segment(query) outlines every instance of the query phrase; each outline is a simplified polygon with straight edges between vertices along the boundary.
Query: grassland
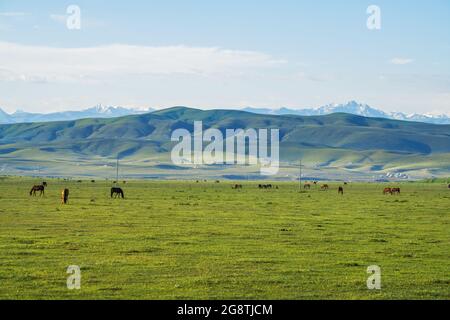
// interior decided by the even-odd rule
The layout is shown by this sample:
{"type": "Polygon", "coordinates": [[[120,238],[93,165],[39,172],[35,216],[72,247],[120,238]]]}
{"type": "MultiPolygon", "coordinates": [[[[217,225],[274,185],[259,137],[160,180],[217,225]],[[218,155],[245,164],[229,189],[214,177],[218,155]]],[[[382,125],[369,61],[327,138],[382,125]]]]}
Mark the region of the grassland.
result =
{"type": "Polygon", "coordinates": [[[231,190],[231,182],[207,183],[156,181],[130,181],[124,185],[126,200],[109,199],[109,182],[68,182],[50,179],[45,198],[33,198],[28,195],[29,188],[38,181],[26,178],[0,178],[0,299],[317,299],[450,299],[450,190],[442,183],[406,183],[401,185],[402,196],[382,196],[383,184],[351,184],[346,187],[344,196],[338,196],[335,183],[330,183],[332,189],[326,193],[315,189],[301,193],[295,183],[278,183],[279,190],[257,190],[256,183],[246,182],[242,191],[231,190]],[[382,272],[382,291],[371,291],[366,288],[367,268],[371,265],[380,265],[382,272]],[[68,290],[66,286],[66,270],[69,265],[79,265],[82,271],[81,290],[68,290]],[[60,206],[59,190],[63,187],[70,188],[70,205],[60,206]]]}

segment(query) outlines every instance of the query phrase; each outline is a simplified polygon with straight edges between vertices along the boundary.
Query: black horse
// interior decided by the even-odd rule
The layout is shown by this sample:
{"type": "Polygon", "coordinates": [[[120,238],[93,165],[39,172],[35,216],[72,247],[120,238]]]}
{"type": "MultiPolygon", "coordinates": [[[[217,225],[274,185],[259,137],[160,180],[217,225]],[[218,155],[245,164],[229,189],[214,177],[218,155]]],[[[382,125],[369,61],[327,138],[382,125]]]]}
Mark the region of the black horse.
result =
{"type": "Polygon", "coordinates": [[[44,185],[35,185],[35,187],[34,185],[30,191],[30,196],[36,196],[36,192],[40,192],[39,196],[45,195],[44,191],[45,189],[44,185]]]}
{"type": "Polygon", "coordinates": [[[124,197],[124,193],[122,189],[118,187],[112,187],[111,190],[111,198],[117,198],[118,195],[118,197],[123,199],[124,197]]]}

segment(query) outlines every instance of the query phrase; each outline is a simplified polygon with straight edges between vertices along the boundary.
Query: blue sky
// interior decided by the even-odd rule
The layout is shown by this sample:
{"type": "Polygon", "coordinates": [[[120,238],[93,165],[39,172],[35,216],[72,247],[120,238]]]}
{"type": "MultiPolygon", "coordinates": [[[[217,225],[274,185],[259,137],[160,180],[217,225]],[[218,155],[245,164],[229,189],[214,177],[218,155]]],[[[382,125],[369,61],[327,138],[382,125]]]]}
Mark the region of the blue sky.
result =
{"type": "Polygon", "coordinates": [[[450,3],[446,0],[418,1],[379,1],[349,0],[342,4],[335,1],[221,1],[179,0],[149,1],[42,1],[0,0],[0,107],[10,112],[18,109],[39,112],[86,108],[98,104],[161,108],[180,105],[208,108],[231,108],[248,106],[277,108],[282,107],[301,108],[357,100],[387,111],[450,113],[450,3]],[[77,5],[81,10],[81,30],[68,30],[66,24],[68,5],[77,5]],[[369,16],[366,11],[370,4],[381,8],[381,30],[369,30],[365,24],[369,16]]]}

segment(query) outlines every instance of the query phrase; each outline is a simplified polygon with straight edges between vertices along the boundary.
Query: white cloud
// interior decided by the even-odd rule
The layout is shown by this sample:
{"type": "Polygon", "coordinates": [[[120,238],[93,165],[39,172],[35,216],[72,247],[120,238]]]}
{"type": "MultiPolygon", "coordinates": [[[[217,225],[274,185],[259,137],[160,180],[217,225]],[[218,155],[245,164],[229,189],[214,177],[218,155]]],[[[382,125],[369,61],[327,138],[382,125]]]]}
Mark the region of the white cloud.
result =
{"type": "Polygon", "coordinates": [[[390,60],[390,63],[396,65],[404,65],[409,64],[414,62],[414,59],[406,58],[394,58],[390,60]]]}
{"type": "Polygon", "coordinates": [[[127,75],[163,75],[176,74],[199,75],[240,75],[255,69],[269,68],[285,62],[281,60],[277,60],[266,54],[252,51],[229,50],[213,47],[201,47],[173,46],[159,47],[137,46],[118,44],[104,46],[83,48],[60,48],[41,46],[30,46],[4,42],[0,42],[0,81],[55,82],[85,81],[87,79],[102,79],[127,75]]]}
{"type": "Polygon", "coordinates": [[[29,15],[29,13],[23,12],[0,12],[0,16],[5,17],[21,17],[29,15]]]}

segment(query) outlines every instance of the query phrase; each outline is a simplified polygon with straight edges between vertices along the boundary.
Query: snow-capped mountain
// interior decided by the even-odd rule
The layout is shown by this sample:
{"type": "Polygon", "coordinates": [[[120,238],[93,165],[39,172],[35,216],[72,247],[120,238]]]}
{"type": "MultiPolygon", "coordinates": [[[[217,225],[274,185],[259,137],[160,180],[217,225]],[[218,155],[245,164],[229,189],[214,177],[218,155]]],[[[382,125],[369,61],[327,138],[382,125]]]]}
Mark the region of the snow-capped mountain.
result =
{"type": "Polygon", "coordinates": [[[11,123],[11,116],[5,112],[0,108],[0,123],[11,123]]]}
{"type": "MultiPolygon", "coordinates": [[[[276,109],[262,108],[253,108],[249,107],[241,110],[259,114],[284,115],[300,115],[304,116],[325,115],[335,113],[346,113],[369,117],[385,118],[390,119],[438,124],[450,124],[450,116],[446,115],[418,114],[406,114],[399,112],[391,112],[389,113],[373,108],[366,104],[362,104],[355,101],[351,101],[345,104],[331,104],[316,108],[293,109],[285,108],[276,109]]],[[[150,108],[143,110],[122,107],[118,107],[98,105],[81,111],[65,111],[46,114],[38,113],[30,113],[22,111],[17,111],[11,114],[9,114],[0,109],[0,124],[55,121],[74,120],[86,118],[110,118],[136,114],[148,113],[155,110],[150,108]]]]}
{"type": "Polygon", "coordinates": [[[17,123],[41,122],[58,121],[64,121],[81,119],[86,118],[110,118],[143,113],[151,112],[154,110],[150,108],[143,110],[129,108],[108,106],[99,105],[80,111],[67,111],[44,114],[38,113],[30,113],[19,110],[11,114],[8,114],[0,109],[0,124],[17,123]]]}
{"type": "Polygon", "coordinates": [[[406,114],[399,112],[391,112],[389,113],[373,108],[366,104],[362,104],[355,101],[351,101],[345,104],[331,104],[316,108],[295,109],[283,108],[277,109],[253,108],[249,107],[243,109],[244,111],[261,114],[284,115],[290,114],[295,115],[309,116],[318,115],[324,115],[336,113],[346,113],[368,117],[383,118],[399,120],[421,122],[437,124],[450,124],[450,116],[446,115],[416,114],[406,114]]]}

